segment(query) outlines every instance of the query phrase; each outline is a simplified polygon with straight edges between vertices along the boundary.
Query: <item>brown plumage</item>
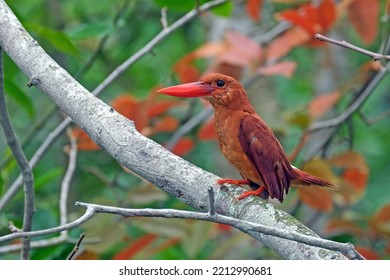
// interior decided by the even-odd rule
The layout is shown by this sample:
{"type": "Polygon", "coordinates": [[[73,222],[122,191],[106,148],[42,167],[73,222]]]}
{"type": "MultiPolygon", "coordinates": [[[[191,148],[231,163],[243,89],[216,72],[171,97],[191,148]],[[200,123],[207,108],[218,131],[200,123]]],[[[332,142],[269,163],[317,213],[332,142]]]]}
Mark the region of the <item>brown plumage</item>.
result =
{"type": "Polygon", "coordinates": [[[294,167],[290,164],[284,150],[272,131],[256,113],[249,101],[246,92],[240,83],[230,76],[214,73],[204,77],[198,82],[179,85],[162,89],[157,92],[173,96],[186,97],[201,97],[209,101],[214,108],[215,116],[215,128],[220,149],[225,157],[240,173],[245,180],[222,179],[217,183],[248,184],[253,190],[245,193],[238,198],[241,199],[250,195],[259,195],[264,198],[275,198],[282,202],[285,194],[287,194],[291,183],[297,185],[312,185],[332,189],[338,188],[333,184],[309,174],[294,167]]]}

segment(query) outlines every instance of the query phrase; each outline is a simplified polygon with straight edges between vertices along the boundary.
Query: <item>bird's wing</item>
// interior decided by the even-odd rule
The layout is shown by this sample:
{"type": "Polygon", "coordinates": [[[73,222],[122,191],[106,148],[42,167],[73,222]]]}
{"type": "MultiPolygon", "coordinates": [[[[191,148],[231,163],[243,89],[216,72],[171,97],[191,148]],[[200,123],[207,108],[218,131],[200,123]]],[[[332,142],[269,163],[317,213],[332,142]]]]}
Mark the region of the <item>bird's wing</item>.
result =
{"type": "Polygon", "coordinates": [[[259,175],[268,189],[271,198],[276,198],[280,201],[283,201],[284,192],[287,194],[292,176],[292,168],[282,147],[270,128],[256,115],[248,114],[243,117],[241,121],[239,133],[239,140],[243,150],[255,166],[259,175]]]}

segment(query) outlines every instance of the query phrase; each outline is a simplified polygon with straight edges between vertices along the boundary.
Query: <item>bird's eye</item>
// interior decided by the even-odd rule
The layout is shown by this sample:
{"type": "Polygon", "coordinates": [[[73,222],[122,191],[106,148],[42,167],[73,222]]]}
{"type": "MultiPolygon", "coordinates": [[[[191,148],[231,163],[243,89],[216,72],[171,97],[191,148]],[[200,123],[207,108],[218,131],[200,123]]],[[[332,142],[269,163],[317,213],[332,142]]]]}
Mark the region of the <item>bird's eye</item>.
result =
{"type": "Polygon", "coordinates": [[[225,85],[225,81],[223,80],[218,80],[216,83],[217,87],[223,87],[225,85]]]}

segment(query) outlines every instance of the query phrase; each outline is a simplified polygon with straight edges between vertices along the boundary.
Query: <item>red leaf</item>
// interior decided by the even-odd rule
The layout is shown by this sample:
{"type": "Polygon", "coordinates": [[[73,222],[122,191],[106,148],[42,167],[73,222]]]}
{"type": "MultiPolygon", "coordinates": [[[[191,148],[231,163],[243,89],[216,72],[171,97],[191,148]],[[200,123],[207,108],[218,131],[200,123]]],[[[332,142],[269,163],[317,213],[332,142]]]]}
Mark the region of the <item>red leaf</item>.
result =
{"type": "Polygon", "coordinates": [[[232,227],[231,225],[223,224],[217,224],[217,226],[218,230],[224,232],[228,232],[232,231],[232,227]]]}
{"type": "Polygon", "coordinates": [[[280,75],[289,78],[292,76],[295,70],[297,65],[296,62],[290,61],[285,61],[267,66],[263,66],[258,69],[258,73],[265,76],[269,76],[280,75]]]}
{"type": "Polygon", "coordinates": [[[322,32],[325,32],[329,30],[329,29],[334,23],[337,17],[337,11],[333,0],[323,0],[319,5],[317,9],[318,18],[318,22],[322,28],[322,32]]]}
{"type": "Polygon", "coordinates": [[[189,138],[184,137],[182,138],[181,138],[173,148],[172,151],[175,154],[179,156],[182,156],[188,153],[193,149],[194,145],[194,144],[193,140],[189,138]]]}
{"type": "Polygon", "coordinates": [[[380,258],[379,256],[373,249],[361,246],[355,246],[356,250],[364,257],[368,260],[379,260],[380,258]]]}
{"type": "Polygon", "coordinates": [[[246,9],[247,13],[252,19],[252,20],[256,22],[260,21],[261,12],[262,4],[263,0],[248,0],[246,3],[246,9]]]}
{"type": "Polygon", "coordinates": [[[211,119],[204,123],[198,132],[198,138],[201,140],[207,141],[208,140],[212,140],[216,139],[216,134],[214,126],[214,120],[212,117],[211,119]]]}
{"type": "Polygon", "coordinates": [[[290,22],[296,26],[298,26],[302,28],[308,33],[312,35],[313,35],[317,32],[315,28],[314,27],[316,23],[308,21],[308,20],[305,15],[304,15],[298,10],[286,10],[279,13],[279,17],[290,22]]]}
{"type": "Polygon", "coordinates": [[[148,234],[146,235],[141,237],[133,241],[130,245],[126,247],[115,255],[114,255],[113,259],[118,260],[126,260],[130,259],[138,252],[153,242],[157,237],[155,234],[148,234]]]}
{"type": "Polygon", "coordinates": [[[367,45],[373,43],[376,37],[378,32],[379,12],[380,8],[378,0],[371,0],[369,4],[367,4],[367,0],[355,0],[349,5],[348,10],[348,14],[349,18],[358,34],[359,34],[363,41],[367,45]]]}
{"type": "Polygon", "coordinates": [[[298,10],[286,10],[279,13],[279,17],[289,21],[296,26],[300,27],[305,31],[310,40],[310,45],[314,46],[323,45],[323,42],[318,41],[313,38],[314,34],[320,32],[327,32],[334,23],[337,17],[337,13],[335,3],[331,0],[324,0],[317,6],[312,3],[304,5],[298,10]]]}
{"type": "Polygon", "coordinates": [[[312,119],[316,119],[320,117],[326,113],[332,108],[334,107],[334,106],[340,98],[341,94],[338,90],[327,94],[323,94],[318,96],[310,102],[309,107],[309,113],[312,119]]]}

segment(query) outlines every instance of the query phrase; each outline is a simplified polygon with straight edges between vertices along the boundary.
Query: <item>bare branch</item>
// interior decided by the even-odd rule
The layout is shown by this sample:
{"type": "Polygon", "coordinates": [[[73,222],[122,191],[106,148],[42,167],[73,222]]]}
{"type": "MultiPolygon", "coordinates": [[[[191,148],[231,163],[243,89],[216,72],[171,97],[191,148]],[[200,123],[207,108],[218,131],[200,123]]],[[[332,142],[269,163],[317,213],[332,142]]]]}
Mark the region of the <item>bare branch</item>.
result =
{"type": "Polygon", "coordinates": [[[309,245],[316,246],[327,249],[339,251],[351,259],[364,259],[355,249],[353,245],[349,243],[341,243],[306,235],[296,232],[283,229],[274,228],[260,224],[234,218],[222,215],[216,213],[212,214],[210,212],[206,213],[169,209],[129,209],[93,204],[78,202],[76,202],[76,205],[88,208],[92,208],[96,213],[104,213],[117,214],[126,217],[153,217],[176,218],[201,220],[226,224],[236,227],[242,230],[244,228],[248,231],[252,231],[281,238],[299,242],[309,245]]]}
{"type": "Polygon", "coordinates": [[[161,19],[160,19],[163,30],[164,29],[168,27],[167,14],[167,7],[163,7],[161,10],[161,19]]]}
{"type": "MultiPolygon", "coordinates": [[[[355,101],[345,110],[339,115],[335,118],[323,121],[319,121],[314,123],[308,128],[308,132],[311,133],[318,130],[334,127],[338,126],[351,117],[351,115],[361,108],[361,107],[370,95],[371,95],[375,88],[380,82],[387,73],[387,67],[382,67],[379,72],[377,72],[373,79],[372,78],[366,87],[365,87],[363,91],[355,101]]],[[[390,63],[387,64],[390,65],[390,63]]]]}
{"type": "MultiPolygon", "coordinates": [[[[9,146],[16,160],[22,175],[24,186],[24,214],[22,231],[31,231],[32,227],[33,215],[35,211],[34,200],[34,181],[32,171],[23,151],[19,144],[11,122],[8,113],[6,105],[4,87],[3,76],[3,60],[2,49],[0,46],[0,122],[2,126],[8,146],[9,146]]],[[[21,254],[21,259],[29,259],[30,247],[30,238],[24,238],[21,254]]]]}
{"type": "Polygon", "coordinates": [[[87,208],[85,213],[79,218],[72,222],[52,228],[41,230],[26,232],[17,232],[6,235],[0,237],[0,242],[4,242],[12,240],[19,238],[29,238],[47,235],[64,231],[77,227],[84,223],[90,219],[95,215],[95,211],[93,209],[87,208]]]}
{"type": "Polygon", "coordinates": [[[370,126],[377,123],[378,122],[388,117],[390,117],[390,110],[388,110],[370,119],[361,111],[359,111],[359,115],[360,117],[366,125],[370,126]]]}
{"type": "Polygon", "coordinates": [[[209,106],[200,111],[200,112],[190,119],[176,130],[172,135],[166,145],[167,150],[172,150],[173,148],[182,137],[193,129],[197,126],[208,117],[212,115],[213,111],[212,107],[210,106],[209,106]]]}
{"type": "Polygon", "coordinates": [[[77,152],[77,143],[75,138],[71,133],[69,129],[68,131],[68,135],[70,140],[69,161],[67,170],[61,184],[61,190],[59,203],[60,207],[60,225],[63,225],[67,223],[67,217],[68,213],[67,208],[68,197],[70,186],[71,181],[73,177],[76,166],[77,152]]]}
{"type": "MultiPolygon", "coordinates": [[[[113,110],[101,100],[93,96],[53,60],[44,51],[29,35],[5,3],[4,0],[0,0],[0,44],[20,69],[29,77],[33,76],[39,78],[40,83],[36,86],[49,96],[72,120],[83,128],[93,140],[121,164],[127,167],[135,173],[191,206],[201,211],[208,211],[209,207],[208,195],[207,191],[210,186],[214,186],[218,177],[195,166],[168,151],[160,145],[140,134],[135,128],[133,123],[113,110]]],[[[255,223],[262,223],[263,225],[297,232],[314,237],[317,235],[288,214],[275,208],[260,198],[251,197],[240,201],[234,199],[244,191],[234,186],[224,186],[215,189],[215,212],[221,215],[233,217],[237,219],[255,223]]],[[[283,257],[291,259],[346,259],[340,253],[252,231],[243,225],[235,226],[265,244],[283,257]]],[[[69,224],[52,229],[31,233],[36,236],[57,230],[65,230],[77,226],[76,221],[69,224]]],[[[87,210],[83,217],[77,220],[79,224],[93,217],[93,211],[87,210]]],[[[0,242],[10,240],[10,235],[0,237],[0,242]]],[[[20,233],[13,233],[11,239],[21,237],[20,233]]]]}
{"type": "Polygon", "coordinates": [[[315,33],[315,38],[321,41],[325,41],[342,47],[353,50],[354,51],[359,52],[366,55],[371,57],[375,60],[390,60],[390,55],[385,55],[377,53],[358,47],[343,40],[343,41],[336,40],[317,33],[316,35],[315,33]]]}
{"type": "Polygon", "coordinates": [[[154,217],[175,218],[201,220],[231,225],[241,230],[249,231],[277,237],[310,245],[326,249],[338,251],[351,259],[364,259],[355,249],[353,245],[349,243],[341,243],[319,238],[319,237],[305,235],[298,232],[275,228],[260,224],[247,221],[226,216],[215,213],[214,214],[181,210],[167,209],[131,209],[100,205],[80,202],[76,202],[76,205],[86,208],[86,213],[79,219],[69,224],[46,230],[27,232],[14,233],[6,236],[0,237],[0,242],[6,241],[22,237],[30,237],[44,235],[63,230],[65,226],[69,230],[73,226],[76,221],[80,221],[83,217],[83,222],[87,221],[91,217],[98,213],[106,213],[120,215],[124,217],[154,217]],[[84,218],[89,213],[89,218],[84,218]]]}

